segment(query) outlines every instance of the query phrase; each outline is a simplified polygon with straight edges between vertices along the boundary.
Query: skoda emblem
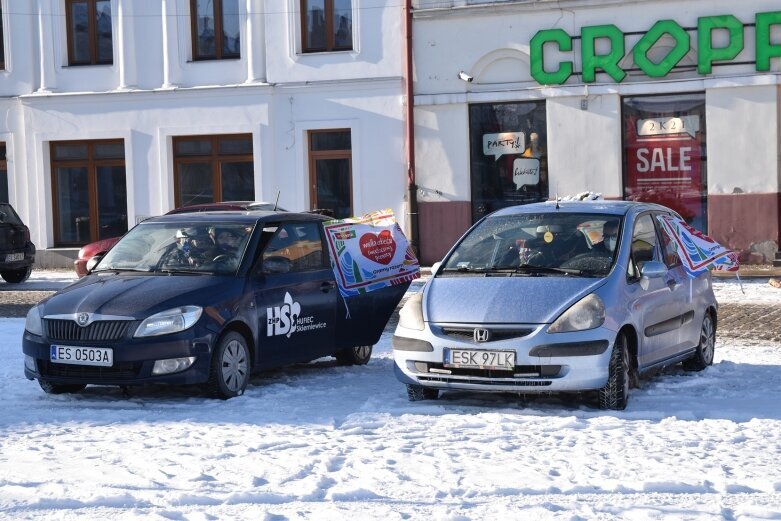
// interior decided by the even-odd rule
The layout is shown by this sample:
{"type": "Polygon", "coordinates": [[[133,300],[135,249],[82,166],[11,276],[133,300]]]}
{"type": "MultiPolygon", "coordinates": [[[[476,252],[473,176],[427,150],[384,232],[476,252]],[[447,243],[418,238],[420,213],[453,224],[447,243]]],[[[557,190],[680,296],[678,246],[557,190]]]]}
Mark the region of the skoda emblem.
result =
{"type": "Polygon", "coordinates": [[[79,313],[77,316],[77,321],[78,325],[83,327],[87,325],[89,321],[90,317],[89,313],[83,312],[84,313],[79,313]]]}
{"type": "Polygon", "coordinates": [[[474,331],[474,340],[477,342],[485,342],[489,341],[491,335],[489,329],[476,328],[474,331]]]}

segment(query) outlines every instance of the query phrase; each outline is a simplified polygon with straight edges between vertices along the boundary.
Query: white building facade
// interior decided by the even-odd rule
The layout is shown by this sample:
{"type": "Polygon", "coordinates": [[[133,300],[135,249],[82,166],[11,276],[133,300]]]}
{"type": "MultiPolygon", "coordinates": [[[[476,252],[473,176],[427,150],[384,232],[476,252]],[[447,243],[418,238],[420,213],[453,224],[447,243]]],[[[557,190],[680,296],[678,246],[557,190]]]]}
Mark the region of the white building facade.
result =
{"type": "Polygon", "coordinates": [[[781,224],[781,75],[781,6],[774,0],[731,2],[727,0],[414,0],[415,156],[422,262],[435,262],[470,224],[499,207],[591,191],[608,198],[657,201],[675,208],[689,223],[739,252],[743,262],[770,262],[778,249],[781,224]]]}
{"type": "Polygon", "coordinates": [[[56,265],[58,254],[73,253],[80,245],[121,233],[142,219],[184,205],[226,200],[268,200],[290,210],[326,209],[340,217],[391,207],[403,222],[405,188],[402,70],[401,6],[390,0],[1,0],[2,15],[3,69],[0,73],[0,137],[5,153],[0,190],[30,227],[41,265],[56,265]]]}

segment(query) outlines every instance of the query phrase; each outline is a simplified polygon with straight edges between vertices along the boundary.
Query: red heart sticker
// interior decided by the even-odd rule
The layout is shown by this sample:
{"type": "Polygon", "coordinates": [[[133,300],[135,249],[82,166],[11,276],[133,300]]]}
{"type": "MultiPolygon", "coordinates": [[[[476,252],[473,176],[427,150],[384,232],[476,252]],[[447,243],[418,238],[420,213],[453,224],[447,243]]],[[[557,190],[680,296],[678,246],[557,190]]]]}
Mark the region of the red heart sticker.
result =
{"type": "Polygon", "coordinates": [[[389,230],[384,230],[378,234],[370,233],[366,233],[361,236],[359,240],[360,249],[364,257],[377,263],[387,265],[392,261],[396,250],[396,244],[389,230]]]}

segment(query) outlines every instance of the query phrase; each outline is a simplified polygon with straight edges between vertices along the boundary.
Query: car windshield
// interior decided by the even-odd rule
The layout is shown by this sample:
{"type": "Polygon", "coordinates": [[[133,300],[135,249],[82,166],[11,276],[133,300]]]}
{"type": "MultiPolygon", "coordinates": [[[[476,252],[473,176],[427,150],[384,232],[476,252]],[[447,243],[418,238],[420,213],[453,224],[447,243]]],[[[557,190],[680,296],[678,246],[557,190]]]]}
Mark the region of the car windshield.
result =
{"type": "Polygon", "coordinates": [[[179,222],[146,222],[140,224],[127,233],[106,255],[94,268],[92,272],[111,271],[126,271],[171,273],[216,274],[225,275],[235,273],[243,256],[253,229],[253,225],[233,223],[217,224],[191,224],[179,222]]]}
{"type": "Polygon", "coordinates": [[[612,267],[618,247],[622,217],[602,214],[551,212],[488,217],[467,235],[445,262],[444,272],[491,272],[502,271],[521,274],[561,274],[600,277],[606,276],[612,267]]]}

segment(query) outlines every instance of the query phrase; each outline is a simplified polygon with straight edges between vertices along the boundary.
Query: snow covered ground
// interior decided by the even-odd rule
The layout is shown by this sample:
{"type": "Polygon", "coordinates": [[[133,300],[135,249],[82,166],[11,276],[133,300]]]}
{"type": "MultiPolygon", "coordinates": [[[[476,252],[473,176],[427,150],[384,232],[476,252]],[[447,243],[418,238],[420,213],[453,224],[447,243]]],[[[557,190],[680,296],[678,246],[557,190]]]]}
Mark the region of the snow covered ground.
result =
{"type": "MultiPolygon", "coordinates": [[[[153,387],[134,390],[125,396],[116,388],[91,387],[76,396],[49,396],[23,377],[20,341],[24,319],[0,319],[0,519],[157,519],[190,520],[227,519],[293,520],[298,519],[481,519],[781,519],[781,345],[719,338],[714,366],[695,375],[671,368],[633,392],[626,412],[603,412],[566,397],[525,397],[451,393],[436,402],[410,403],[393,375],[389,330],[384,334],[368,367],[342,368],[325,361],[255,375],[245,396],[225,402],[205,398],[194,389],[153,387]]],[[[781,291],[763,281],[744,281],[745,295],[733,280],[718,280],[715,284],[720,301],[781,304],[781,291]]],[[[67,284],[67,277],[54,278],[47,284],[67,284]]],[[[47,275],[39,273],[28,284],[38,283],[47,275]]]]}

